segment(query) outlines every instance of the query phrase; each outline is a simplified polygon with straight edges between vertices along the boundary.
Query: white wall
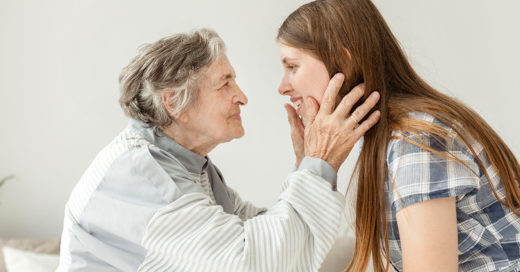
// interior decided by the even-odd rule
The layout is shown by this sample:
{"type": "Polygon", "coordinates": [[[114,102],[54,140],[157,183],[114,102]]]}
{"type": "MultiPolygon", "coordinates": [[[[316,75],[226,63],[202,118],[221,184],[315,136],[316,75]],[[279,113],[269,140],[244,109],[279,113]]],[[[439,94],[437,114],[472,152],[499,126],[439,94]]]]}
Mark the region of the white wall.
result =
{"type": "MultiPolygon", "coordinates": [[[[154,41],[163,36],[204,26],[216,29],[227,43],[229,57],[238,74],[238,82],[249,98],[249,104],[242,110],[246,135],[241,139],[219,146],[210,155],[224,173],[228,183],[248,199],[259,205],[269,206],[275,202],[282,181],[292,166],[293,158],[283,103],[288,100],[276,94],[282,72],[275,40],[277,27],[290,12],[306,1],[286,0],[242,1],[238,0],[204,1],[86,1],[52,0],[47,1],[3,0],[0,4],[0,176],[15,174],[19,177],[0,188],[0,237],[22,237],[45,238],[58,236],[61,232],[63,207],[73,186],[99,150],[106,145],[128,122],[119,108],[117,79],[121,69],[135,53],[140,44],[154,41]]],[[[520,128],[516,120],[520,113],[519,101],[520,81],[518,65],[520,61],[520,17],[516,16],[520,3],[515,0],[486,1],[482,0],[420,0],[378,0],[376,3],[399,39],[420,74],[440,90],[447,91],[478,110],[508,143],[516,154],[520,156],[520,128]]],[[[356,157],[352,155],[341,173],[340,187],[344,188],[348,169],[356,157]]]]}

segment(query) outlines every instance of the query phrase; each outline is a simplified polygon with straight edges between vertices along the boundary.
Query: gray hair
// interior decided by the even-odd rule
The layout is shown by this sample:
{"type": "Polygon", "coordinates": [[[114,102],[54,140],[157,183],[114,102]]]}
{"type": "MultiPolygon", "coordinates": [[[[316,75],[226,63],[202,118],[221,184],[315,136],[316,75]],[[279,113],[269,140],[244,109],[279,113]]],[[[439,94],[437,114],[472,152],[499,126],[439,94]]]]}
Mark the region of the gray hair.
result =
{"type": "Polygon", "coordinates": [[[198,95],[198,85],[199,73],[203,67],[212,63],[226,51],[225,44],[215,31],[207,29],[199,29],[189,33],[181,33],[163,38],[153,43],[141,46],[138,53],[122,71],[119,77],[120,89],[120,95],[119,102],[126,115],[135,119],[140,120],[153,127],[163,127],[171,124],[173,115],[182,113],[191,105],[197,101],[198,95]],[[168,113],[162,102],[162,94],[166,91],[171,91],[175,91],[167,103],[174,109],[168,113]]]}

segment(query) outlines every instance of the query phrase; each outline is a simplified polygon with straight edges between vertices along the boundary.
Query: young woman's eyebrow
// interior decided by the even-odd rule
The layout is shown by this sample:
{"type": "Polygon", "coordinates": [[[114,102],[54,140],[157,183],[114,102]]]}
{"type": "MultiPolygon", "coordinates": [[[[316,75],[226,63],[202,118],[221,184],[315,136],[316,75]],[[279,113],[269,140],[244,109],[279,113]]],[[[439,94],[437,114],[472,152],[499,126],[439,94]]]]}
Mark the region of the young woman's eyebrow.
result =
{"type": "Polygon", "coordinates": [[[282,60],[282,63],[287,64],[288,62],[292,62],[296,60],[295,58],[284,57],[282,60]]]}

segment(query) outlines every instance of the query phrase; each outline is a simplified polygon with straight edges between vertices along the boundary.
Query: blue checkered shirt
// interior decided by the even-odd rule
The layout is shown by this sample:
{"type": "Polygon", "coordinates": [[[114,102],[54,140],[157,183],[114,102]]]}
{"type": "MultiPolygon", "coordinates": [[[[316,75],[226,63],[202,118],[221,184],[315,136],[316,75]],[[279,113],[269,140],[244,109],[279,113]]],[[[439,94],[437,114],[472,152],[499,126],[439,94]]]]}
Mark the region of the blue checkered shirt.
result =
{"type": "MultiPolygon", "coordinates": [[[[444,127],[450,131],[451,142],[448,143],[425,133],[418,135],[396,131],[392,135],[415,141],[420,138],[431,148],[440,152],[447,153],[442,147],[447,147],[449,152],[465,163],[467,167],[454,160],[450,160],[425,150],[402,139],[393,139],[388,143],[386,163],[393,181],[387,178],[385,185],[387,226],[388,226],[390,262],[396,271],[403,271],[399,231],[396,219],[396,212],[405,207],[415,203],[438,198],[455,197],[458,235],[458,271],[478,272],[489,271],[520,271],[520,218],[497,201],[489,187],[487,179],[469,149],[451,129],[431,116],[423,113],[410,113],[412,117],[444,127]]],[[[500,198],[505,201],[505,191],[500,178],[491,165],[480,145],[472,140],[472,146],[482,161],[500,198]]]]}

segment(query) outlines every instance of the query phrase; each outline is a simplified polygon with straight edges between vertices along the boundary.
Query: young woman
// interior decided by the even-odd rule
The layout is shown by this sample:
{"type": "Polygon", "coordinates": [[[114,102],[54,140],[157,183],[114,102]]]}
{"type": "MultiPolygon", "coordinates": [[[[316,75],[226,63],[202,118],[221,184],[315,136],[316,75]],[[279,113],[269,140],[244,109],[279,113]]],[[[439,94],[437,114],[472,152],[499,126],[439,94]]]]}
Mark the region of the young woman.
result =
{"type": "MultiPolygon", "coordinates": [[[[356,85],[364,82],[366,90],[378,90],[381,96],[378,108],[382,119],[364,137],[362,148],[356,167],[358,182],[356,212],[356,244],[353,260],[346,271],[365,271],[372,256],[375,271],[395,270],[402,271],[518,271],[520,267],[520,191],[518,186],[520,167],[514,155],[493,129],[474,111],[455,99],[437,91],[422,80],[412,68],[381,15],[370,0],[319,0],[301,6],[288,17],[279,29],[278,36],[281,46],[281,59],[286,71],[279,90],[281,94],[290,96],[297,109],[287,107],[290,121],[298,120],[297,114],[321,100],[323,93],[319,92],[331,76],[339,72],[345,75],[344,85],[340,91],[340,98],[356,85]]],[[[303,125],[292,134],[303,136],[303,125]]],[[[362,121],[354,111],[351,117],[358,122],[362,121]]]]}

